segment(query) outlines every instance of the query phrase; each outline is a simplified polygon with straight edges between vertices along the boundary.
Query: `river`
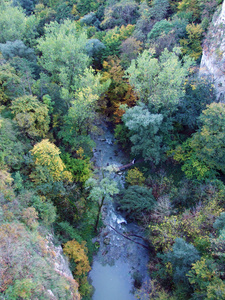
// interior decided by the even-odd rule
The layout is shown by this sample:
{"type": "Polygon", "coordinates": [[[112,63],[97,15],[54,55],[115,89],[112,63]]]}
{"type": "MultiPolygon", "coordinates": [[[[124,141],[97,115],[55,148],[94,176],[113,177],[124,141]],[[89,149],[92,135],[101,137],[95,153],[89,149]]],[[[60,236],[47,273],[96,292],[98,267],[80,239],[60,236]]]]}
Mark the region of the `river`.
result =
{"type": "MultiPolygon", "coordinates": [[[[102,210],[102,217],[104,226],[102,227],[98,236],[93,240],[99,244],[99,250],[93,261],[92,268],[89,274],[90,281],[94,288],[93,300],[136,300],[134,284],[139,285],[140,282],[149,283],[149,277],[147,267],[149,256],[148,250],[136,243],[125,238],[123,235],[127,236],[139,243],[144,244],[143,239],[134,237],[133,234],[142,236],[143,232],[140,227],[133,223],[128,224],[123,215],[116,210],[116,197],[114,197],[114,202],[110,202],[105,204],[102,210]]],[[[99,126],[101,132],[98,136],[94,138],[96,143],[93,160],[96,167],[103,168],[112,165],[118,167],[128,163],[128,159],[121,149],[115,143],[113,133],[104,121],[99,126]]],[[[125,178],[123,172],[116,173],[111,173],[111,180],[117,180],[119,188],[123,188],[125,178]]],[[[141,300],[148,299],[141,296],[141,300]]]]}

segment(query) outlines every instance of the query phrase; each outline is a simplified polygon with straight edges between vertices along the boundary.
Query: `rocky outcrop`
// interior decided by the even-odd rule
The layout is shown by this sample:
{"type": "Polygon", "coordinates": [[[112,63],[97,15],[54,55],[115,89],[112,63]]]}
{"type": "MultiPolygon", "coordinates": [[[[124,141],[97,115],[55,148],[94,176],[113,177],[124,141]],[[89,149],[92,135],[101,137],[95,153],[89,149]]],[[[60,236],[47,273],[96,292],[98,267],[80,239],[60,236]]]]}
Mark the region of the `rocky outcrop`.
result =
{"type": "Polygon", "coordinates": [[[73,279],[73,276],[71,271],[69,267],[69,263],[67,257],[66,258],[63,254],[63,250],[61,246],[62,245],[56,246],[53,242],[53,235],[49,234],[47,237],[48,245],[47,244],[48,249],[51,249],[53,253],[53,262],[55,267],[55,271],[56,271],[63,276],[73,279]]]}
{"type": "Polygon", "coordinates": [[[220,102],[225,102],[225,0],[222,5],[214,15],[212,23],[210,27],[206,38],[203,44],[203,53],[200,68],[200,76],[210,76],[214,82],[217,98],[220,102]]]}
{"type": "MultiPolygon", "coordinates": [[[[51,262],[52,262],[54,266],[54,270],[69,283],[70,290],[71,292],[70,296],[71,298],[70,299],[76,300],[80,300],[80,295],[78,291],[78,284],[74,279],[71,271],[69,267],[69,263],[67,258],[63,254],[63,250],[61,246],[62,245],[57,246],[54,244],[53,239],[54,239],[53,235],[49,234],[46,238],[47,243],[46,246],[48,252],[51,253],[51,262]]],[[[49,295],[50,295],[51,300],[58,300],[58,299],[51,290],[47,290],[49,295]]]]}

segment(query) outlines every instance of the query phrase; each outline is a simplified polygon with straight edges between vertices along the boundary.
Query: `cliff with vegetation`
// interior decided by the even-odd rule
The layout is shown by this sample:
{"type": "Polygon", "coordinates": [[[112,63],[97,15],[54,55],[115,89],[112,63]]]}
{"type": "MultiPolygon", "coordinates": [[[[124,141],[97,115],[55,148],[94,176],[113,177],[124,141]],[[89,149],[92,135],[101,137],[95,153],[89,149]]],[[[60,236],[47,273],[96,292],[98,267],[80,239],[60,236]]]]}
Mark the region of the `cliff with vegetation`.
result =
{"type": "Polygon", "coordinates": [[[200,76],[205,75],[211,76],[213,78],[217,96],[217,100],[224,102],[225,92],[225,32],[225,3],[224,1],[221,8],[220,6],[218,10],[214,16],[206,37],[203,44],[203,53],[200,68],[200,76]]]}
{"type": "Polygon", "coordinates": [[[80,296],[78,292],[78,284],[73,278],[69,268],[68,262],[62,254],[62,247],[54,244],[48,228],[55,216],[55,212],[54,208],[49,219],[45,217],[41,218],[39,223],[38,211],[32,206],[30,206],[30,201],[35,200],[37,205],[38,200],[33,193],[24,190],[19,196],[12,186],[13,180],[10,175],[6,170],[1,170],[0,175],[1,180],[0,187],[1,188],[0,199],[1,206],[0,211],[0,223],[1,221],[0,234],[1,276],[0,281],[1,292],[0,299],[47,299],[51,300],[56,299],[68,299],[79,300],[80,296]]]}

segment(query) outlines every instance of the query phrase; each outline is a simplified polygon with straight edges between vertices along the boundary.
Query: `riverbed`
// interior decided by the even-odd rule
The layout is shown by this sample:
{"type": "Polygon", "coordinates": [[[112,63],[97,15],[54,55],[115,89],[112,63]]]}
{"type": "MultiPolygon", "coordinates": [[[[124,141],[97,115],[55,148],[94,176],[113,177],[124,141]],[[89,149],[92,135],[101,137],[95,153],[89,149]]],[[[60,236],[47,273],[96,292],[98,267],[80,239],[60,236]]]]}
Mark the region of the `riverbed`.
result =
{"type": "MultiPolygon", "coordinates": [[[[132,300],[136,299],[135,294],[137,290],[134,287],[135,284],[137,288],[143,282],[150,282],[147,267],[149,256],[149,252],[144,241],[140,238],[134,237],[134,235],[144,236],[143,231],[137,224],[133,223],[128,224],[124,215],[117,211],[115,203],[119,201],[115,196],[113,202],[106,203],[102,210],[102,215],[103,225],[98,236],[92,241],[99,245],[99,250],[93,261],[92,268],[89,275],[90,281],[94,288],[93,300],[132,300]]],[[[106,122],[100,122],[99,127],[100,133],[94,137],[96,144],[94,151],[93,161],[96,167],[105,169],[111,165],[115,169],[130,162],[127,157],[115,142],[113,133],[110,129],[106,122]]],[[[108,176],[113,180],[117,181],[119,188],[123,188],[125,180],[125,173],[121,171],[117,172],[111,172],[108,176]]]]}

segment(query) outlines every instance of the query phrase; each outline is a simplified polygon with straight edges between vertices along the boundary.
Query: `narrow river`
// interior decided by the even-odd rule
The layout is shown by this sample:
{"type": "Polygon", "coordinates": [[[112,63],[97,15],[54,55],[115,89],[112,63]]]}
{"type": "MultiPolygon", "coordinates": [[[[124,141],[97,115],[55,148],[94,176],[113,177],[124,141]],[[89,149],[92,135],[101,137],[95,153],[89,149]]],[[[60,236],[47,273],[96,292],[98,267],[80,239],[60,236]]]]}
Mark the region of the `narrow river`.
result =
{"type": "MultiPolygon", "coordinates": [[[[121,234],[125,235],[139,243],[144,244],[142,239],[134,237],[133,234],[141,236],[143,233],[140,227],[133,223],[127,223],[124,217],[116,209],[115,203],[111,202],[105,204],[102,211],[102,216],[104,225],[101,230],[95,241],[99,243],[99,249],[98,253],[94,258],[92,269],[90,272],[89,277],[94,288],[93,300],[132,300],[136,299],[135,294],[134,283],[149,282],[149,278],[147,270],[147,266],[149,254],[147,249],[125,238],[121,234]]],[[[102,132],[95,140],[96,146],[93,159],[96,166],[102,168],[112,165],[118,167],[126,164],[128,161],[125,155],[115,143],[113,134],[107,126],[106,123],[102,123],[100,127],[102,132]]],[[[122,171],[118,173],[113,173],[110,175],[112,180],[116,180],[120,189],[124,184],[124,175],[122,171]]],[[[143,295],[139,299],[147,299],[143,295]]],[[[117,201],[116,196],[113,201],[117,201]]]]}

